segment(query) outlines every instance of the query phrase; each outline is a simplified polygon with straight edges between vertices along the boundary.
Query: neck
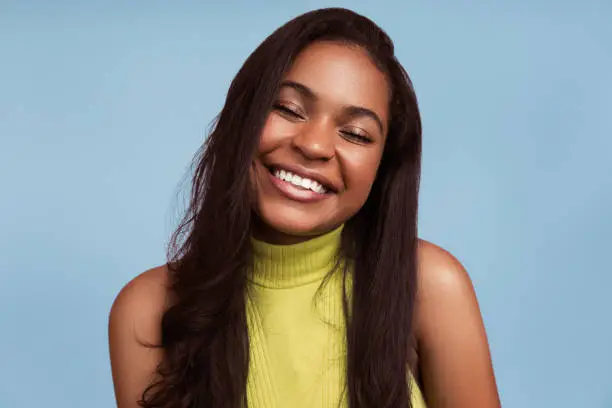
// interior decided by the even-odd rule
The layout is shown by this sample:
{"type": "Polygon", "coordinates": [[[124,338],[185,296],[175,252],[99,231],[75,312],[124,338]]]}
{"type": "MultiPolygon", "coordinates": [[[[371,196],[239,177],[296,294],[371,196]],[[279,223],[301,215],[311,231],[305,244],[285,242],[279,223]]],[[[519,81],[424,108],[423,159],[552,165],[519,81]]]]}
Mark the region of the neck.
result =
{"type": "Polygon", "coordinates": [[[282,288],[302,285],[321,280],[329,273],[334,270],[339,260],[341,237],[343,226],[339,226],[335,229],[313,238],[292,244],[275,244],[263,241],[253,236],[251,240],[254,261],[252,279],[254,283],[267,287],[282,288]]]}

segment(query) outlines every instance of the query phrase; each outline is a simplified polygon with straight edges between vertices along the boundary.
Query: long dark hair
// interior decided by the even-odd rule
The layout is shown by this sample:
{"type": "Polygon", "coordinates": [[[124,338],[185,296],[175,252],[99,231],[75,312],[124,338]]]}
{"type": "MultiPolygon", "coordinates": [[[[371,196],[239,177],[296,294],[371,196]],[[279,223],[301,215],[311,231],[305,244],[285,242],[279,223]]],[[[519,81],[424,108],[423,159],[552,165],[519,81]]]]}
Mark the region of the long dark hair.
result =
{"type": "Polygon", "coordinates": [[[421,154],[421,123],[416,99],[410,79],[394,55],[394,46],[387,34],[372,21],[347,9],[330,8],[312,11],[299,16],[277,29],[250,55],[232,82],[223,108],[209,136],[196,156],[190,201],[186,215],[173,235],[168,248],[168,262],[173,300],[161,322],[163,357],[157,371],[157,380],[144,391],[141,403],[144,408],[237,408],[246,406],[246,387],[249,357],[249,345],[245,306],[246,276],[251,260],[250,236],[253,220],[251,197],[250,172],[260,133],[284,75],[299,52],[315,41],[336,41],[361,47],[387,76],[391,91],[389,131],[382,159],[372,191],[365,204],[346,224],[342,239],[343,255],[354,260],[351,300],[346,304],[348,360],[347,390],[350,407],[410,407],[410,392],[407,380],[409,371],[415,369],[409,359],[416,288],[417,208],[421,154]]]}

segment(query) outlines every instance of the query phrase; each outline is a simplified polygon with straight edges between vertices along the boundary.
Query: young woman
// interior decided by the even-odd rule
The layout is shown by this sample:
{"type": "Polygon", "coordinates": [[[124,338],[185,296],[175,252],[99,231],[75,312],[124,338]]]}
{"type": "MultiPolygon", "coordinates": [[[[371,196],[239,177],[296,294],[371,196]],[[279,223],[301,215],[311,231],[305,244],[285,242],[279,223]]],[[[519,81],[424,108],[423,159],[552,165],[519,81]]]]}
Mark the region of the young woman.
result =
{"type": "Polygon", "coordinates": [[[276,30],[251,54],[231,84],[224,107],[197,160],[189,211],[173,239],[168,264],[143,272],[122,289],[112,307],[109,326],[110,354],[118,408],[231,407],[442,407],[487,408],[500,406],[484,327],[470,279],[461,264],[445,250],[417,238],[417,203],[421,154],[421,124],[415,95],[407,74],[394,56],[394,47],[388,36],[369,19],[344,9],[324,9],[303,14],[276,30]]]}

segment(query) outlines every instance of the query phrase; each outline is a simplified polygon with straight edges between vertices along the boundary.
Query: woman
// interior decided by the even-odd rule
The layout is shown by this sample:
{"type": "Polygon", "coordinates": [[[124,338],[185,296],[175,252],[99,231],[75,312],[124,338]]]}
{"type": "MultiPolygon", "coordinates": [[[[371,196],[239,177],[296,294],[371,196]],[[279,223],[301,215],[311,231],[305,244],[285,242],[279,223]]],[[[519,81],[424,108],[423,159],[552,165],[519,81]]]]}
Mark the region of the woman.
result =
{"type": "Polygon", "coordinates": [[[118,408],[147,407],[447,407],[499,407],[499,403],[484,327],[470,280],[461,264],[449,252],[417,238],[417,200],[420,170],[421,125],[416,98],[407,75],[394,56],[393,43],[372,21],[345,9],[324,9],[303,14],[276,30],[249,57],[231,84],[224,108],[197,161],[189,212],[174,237],[168,264],[144,272],[123,288],[112,306],[109,325],[110,353],[118,408]]]}

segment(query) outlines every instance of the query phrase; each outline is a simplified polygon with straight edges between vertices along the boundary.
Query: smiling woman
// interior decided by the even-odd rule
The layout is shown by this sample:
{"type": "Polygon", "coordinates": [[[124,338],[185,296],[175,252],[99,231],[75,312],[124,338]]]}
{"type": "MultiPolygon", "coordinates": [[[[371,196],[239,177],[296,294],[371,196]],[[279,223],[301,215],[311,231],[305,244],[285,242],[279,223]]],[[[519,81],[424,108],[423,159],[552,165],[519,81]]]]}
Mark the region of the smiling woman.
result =
{"type": "Polygon", "coordinates": [[[287,407],[499,407],[499,403],[486,336],[471,282],[461,264],[449,252],[417,238],[417,204],[421,156],[421,124],[415,95],[408,76],[395,57],[393,44],[387,35],[370,20],[346,9],[321,9],[299,16],[276,30],[249,57],[233,81],[218,122],[198,155],[189,210],[174,236],[167,264],[141,273],[121,290],[112,307],[109,328],[111,360],[117,403],[120,408],[287,407]]]}
{"type": "Polygon", "coordinates": [[[308,238],[336,228],[354,215],[364,204],[370,192],[385,145],[390,95],[385,74],[378,69],[364,49],[330,41],[321,41],[307,47],[296,59],[281,83],[272,113],[268,116],[260,137],[254,170],[257,186],[256,214],[265,221],[255,232],[257,238],[274,243],[296,243],[296,237],[308,238]],[[294,201],[289,207],[287,199],[294,201]]]}

